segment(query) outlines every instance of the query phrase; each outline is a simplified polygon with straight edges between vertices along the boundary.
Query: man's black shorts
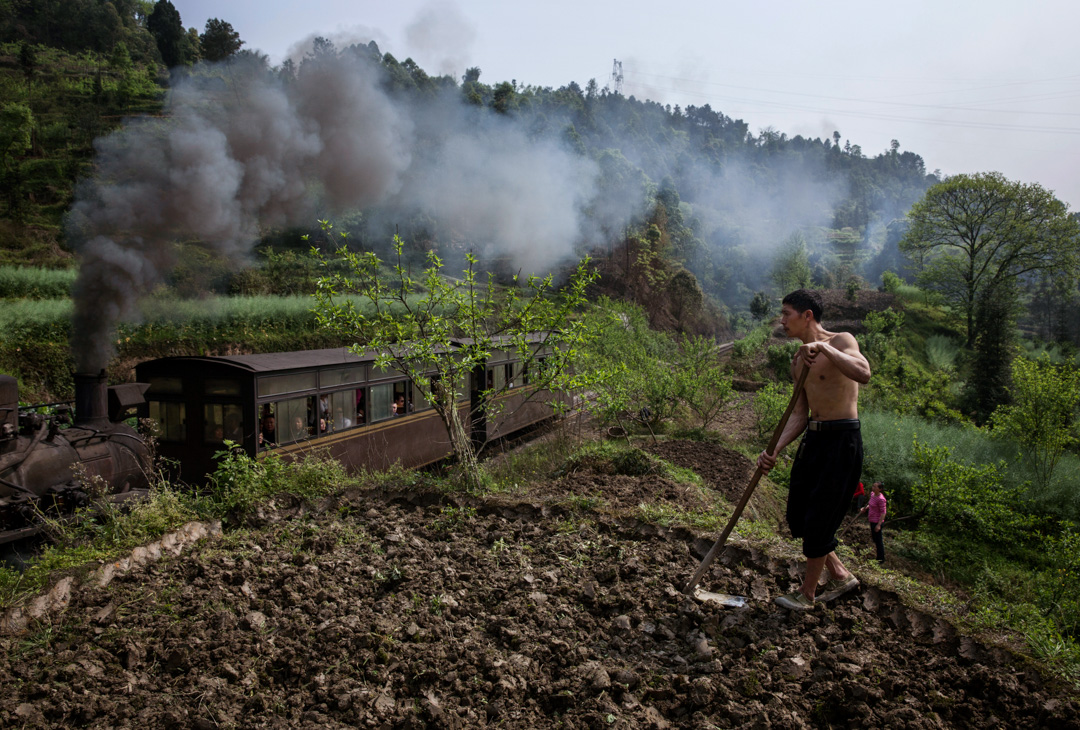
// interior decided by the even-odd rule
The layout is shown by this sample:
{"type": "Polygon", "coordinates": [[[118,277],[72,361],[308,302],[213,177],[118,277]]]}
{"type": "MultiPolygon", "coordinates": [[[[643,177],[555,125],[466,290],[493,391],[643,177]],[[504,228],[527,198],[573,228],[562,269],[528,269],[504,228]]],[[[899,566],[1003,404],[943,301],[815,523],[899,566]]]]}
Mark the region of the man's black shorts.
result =
{"type": "Polygon", "coordinates": [[[860,478],[863,455],[861,431],[857,427],[847,430],[821,431],[806,431],[799,447],[791,472],[786,518],[793,537],[803,539],[803,553],[808,558],[822,557],[833,551],[839,543],[834,536],[845,516],[860,478]]]}

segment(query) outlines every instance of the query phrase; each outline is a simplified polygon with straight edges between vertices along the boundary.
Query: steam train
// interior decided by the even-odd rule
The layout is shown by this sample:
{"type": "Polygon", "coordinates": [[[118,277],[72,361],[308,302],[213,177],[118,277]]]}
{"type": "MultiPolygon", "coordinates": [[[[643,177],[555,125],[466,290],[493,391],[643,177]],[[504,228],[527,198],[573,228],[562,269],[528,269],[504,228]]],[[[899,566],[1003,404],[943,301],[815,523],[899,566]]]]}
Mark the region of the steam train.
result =
{"type": "MultiPolygon", "coordinates": [[[[353,354],[348,348],[242,355],[165,357],[137,365],[136,382],[107,387],[103,376],[76,375],[75,421],[65,429],[66,412],[51,417],[19,412],[15,379],[0,375],[0,417],[0,545],[38,532],[37,511],[70,511],[87,501],[82,484],[102,480],[112,494],[121,496],[146,488],[150,457],[143,437],[121,421],[134,415],[157,422],[156,451],[171,468],[170,477],[188,484],[205,484],[216,465],[215,456],[229,440],[255,459],[274,452],[292,460],[315,448],[323,449],[350,470],[383,469],[397,462],[408,468],[424,466],[451,456],[451,445],[442,422],[419,388],[401,371],[376,367],[376,353],[353,354]]],[[[527,369],[514,349],[495,349],[485,363],[456,383],[457,406],[475,444],[483,444],[512,434],[553,417],[552,393],[537,393],[527,369]],[[499,393],[497,415],[487,419],[481,400],[483,391],[499,393]]],[[[536,363],[546,358],[541,338],[536,338],[536,363]]],[[[439,375],[433,369],[424,376],[435,382],[439,375]]]]}
{"type": "Polygon", "coordinates": [[[17,381],[8,375],[0,375],[0,545],[31,537],[40,531],[40,513],[57,515],[70,513],[87,502],[86,484],[99,484],[116,499],[147,489],[149,454],[144,438],[124,422],[143,401],[144,386],[136,382],[108,387],[103,372],[96,375],[78,373],[75,377],[76,397],[74,415],[66,403],[51,415],[19,410],[17,381]]]}

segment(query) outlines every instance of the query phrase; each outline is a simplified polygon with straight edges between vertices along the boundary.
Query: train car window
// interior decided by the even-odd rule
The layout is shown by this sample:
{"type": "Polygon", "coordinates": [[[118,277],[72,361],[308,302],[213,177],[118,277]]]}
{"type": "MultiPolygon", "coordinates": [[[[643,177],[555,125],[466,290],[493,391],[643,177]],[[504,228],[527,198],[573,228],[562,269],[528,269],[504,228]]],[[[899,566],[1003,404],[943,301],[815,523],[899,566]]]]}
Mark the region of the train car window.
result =
{"type": "Polygon", "coordinates": [[[514,378],[514,363],[508,363],[503,366],[504,372],[504,378],[509,388],[513,388],[516,384],[514,378]]]}
{"type": "MultiPolygon", "coordinates": [[[[419,387],[414,387],[414,396],[415,410],[420,411],[430,409],[432,405],[431,401],[425,397],[422,391],[419,387]]],[[[428,391],[433,400],[440,386],[440,377],[436,375],[428,377],[427,384],[428,391]]]]}
{"type": "Polygon", "coordinates": [[[375,422],[389,418],[394,415],[394,384],[385,384],[375,385],[370,387],[370,400],[369,404],[368,415],[370,422],[375,422]]]}
{"type": "Polygon", "coordinates": [[[158,439],[164,442],[182,442],[186,440],[186,408],[184,403],[175,402],[149,401],[149,417],[158,423],[159,432],[158,439]]]}
{"type": "Polygon", "coordinates": [[[315,389],[317,382],[317,372],[308,372],[262,377],[258,379],[258,395],[262,397],[315,389]]]}
{"type": "Polygon", "coordinates": [[[288,443],[306,439],[314,435],[314,428],[312,416],[315,412],[315,397],[308,397],[277,401],[275,411],[278,443],[288,443]]]}
{"type": "Polygon", "coordinates": [[[364,368],[361,366],[353,367],[325,369],[319,372],[320,387],[325,389],[337,386],[362,382],[364,379],[364,368]]]}
{"type": "Polygon", "coordinates": [[[504,366],[496,366],[488,370],[488,389],[493,389],[496,391],[502,390],[506,382],[504,366]]]}
{"type": "Polygon", "coordinates": [[[536,373],[538,377],[542,377],[546,364],[547,356],[537,357],[535,367],[536,373]]]}
{"type": "Polygon", "coordinates": [[[157,395],[177,395],[183,393],[182,379],[178,377],[151,377],[149,380],[149,387],[147,391],[147,397],[157,395]]]}
{"type": "Polygon", "coordinates": [[[513,363],[511,367],[512,369],[511,379],[514,386],[525,385],[524,374],[524,363],[518,361],[513,363]]]}
{"type": "Polygon", "coordinates": [[[327,430],[331,432],[341,431],[358,425],[355,412],[356,399],[355,390],[349,390],[330,394],[329,400],[330,404],[330,411],[327,430]]]}
{"type": "Polygon", "coordinates": [[[204,440],[209,443],[220,443],[225,439],[239,443],[243,442],[242,406],[238,404],[204,404],[204,440]]]}
{"type": "Polygon", "coordinates": [[[394,404],[392,408],[394,416],[403,416],[414,411],[414,405],[412,389],[410,381],[401,381],[394,384],[394,404]]]}
{"type": "Polygon", "coordinates": [[[357,425],[367,423],[367,402],[365,398],[366,389],[360,388],[355,391],[356,397],[355,401],[356,421],[357,425]]]}
{"type": "Polygon", "coordinates": [[[215,396],[241,396],[241,390],[240,381],[233,379],[212,379],[208,378],[205,382],[205,394],[215,396]]]}

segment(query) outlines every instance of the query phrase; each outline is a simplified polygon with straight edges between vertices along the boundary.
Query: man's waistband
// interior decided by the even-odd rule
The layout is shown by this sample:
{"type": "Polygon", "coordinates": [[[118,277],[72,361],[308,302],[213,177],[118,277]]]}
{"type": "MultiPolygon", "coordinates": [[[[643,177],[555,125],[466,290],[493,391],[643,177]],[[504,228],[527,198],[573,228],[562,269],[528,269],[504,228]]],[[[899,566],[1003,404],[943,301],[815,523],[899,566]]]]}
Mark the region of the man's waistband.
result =
{"type": "Polygon", "coordinates": [[[860,430],[860,423],[859,419],[838,419],[836,420],[820,421],[812,420],[808,422],[807,431],[827,431],[850,430],[860,430]]]}

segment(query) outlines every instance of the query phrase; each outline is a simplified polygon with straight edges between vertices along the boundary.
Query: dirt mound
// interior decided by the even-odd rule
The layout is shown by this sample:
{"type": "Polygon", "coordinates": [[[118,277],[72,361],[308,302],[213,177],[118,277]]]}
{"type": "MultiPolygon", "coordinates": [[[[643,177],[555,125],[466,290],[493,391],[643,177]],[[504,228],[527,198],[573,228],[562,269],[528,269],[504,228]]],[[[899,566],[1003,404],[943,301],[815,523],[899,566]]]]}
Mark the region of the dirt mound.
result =
{"type": "MultiPolygon", "coordinates": [[[[730,545],[705,580],[707,589],[750,596],[748,608],[733,611],[691,601],[677,591],[711,543],[711,538],[592,512],[587,520],[534,503],[447,502],[438,494],[385,495],[354,492],[325,504],[315,516],[284,502],[275,523],[273,505],[262,513],[270,524],[210,539],[187,554],[128,573],[106,587],[78,592],[64,615],[29,639],[6,639],[0,659],[0,725],[25,727],[512,727],[648,728],[862,726],[897,727],[1078,727],[1077,705],[1045,685],[1037,673],[1003,654],[959,636],[945,622],[908,610],[892,595],[864,588],[806,616],[779,609],[770,600],[798,581],[798,565],[746,546],[730,545]]],[[[609,503],[622,499],[623,478],[589,482],[609,503]]]]}
{"type": "Polygon", "coordinates": [[[846,291],[834,289],[819,290],[823,301],[822,323],[826,329],[834,331],[847,331],[859,333],[865,332],[862,322],[871,311],[884,311],[890,307],[900,308],[901,302],[894,294],[872,290],[860,290],[854,301],[848,299],[846,291]]]}
{"type": "Polygon", "coordinates": [[[678,466],[690,469],[698,474],[711,487],[719,491],[731,502],[737,502],[756,466],[748,458],[739,453],[715,443],[678,440],[672,440],[646,445],[646,450],[678,466]]]}

